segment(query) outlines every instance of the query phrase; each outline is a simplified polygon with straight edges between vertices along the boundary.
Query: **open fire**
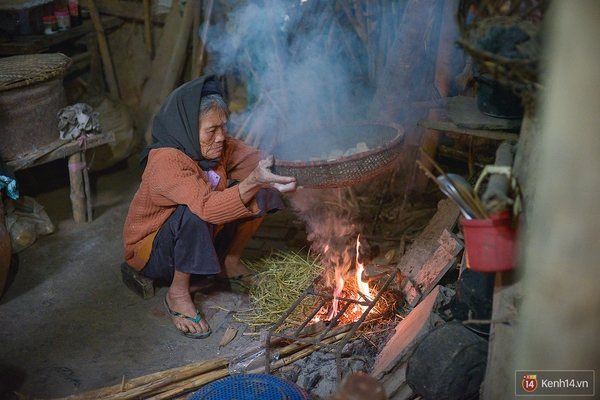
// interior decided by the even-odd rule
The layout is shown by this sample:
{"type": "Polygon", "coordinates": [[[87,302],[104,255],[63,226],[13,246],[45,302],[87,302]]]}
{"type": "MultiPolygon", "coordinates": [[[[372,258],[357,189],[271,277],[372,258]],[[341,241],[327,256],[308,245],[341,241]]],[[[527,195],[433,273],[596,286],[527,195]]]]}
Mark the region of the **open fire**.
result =
{"type": "MultiPolygon", "coordinates": [[[[360,237],[360,233],[356,239],[355,254],[354,258],[348,258],[347,263],[355,263],[355,272],[354,277],[344,272],[351,270],[352,265],[335,265],[334,277],[335,286],[333,292],[333,297],[329,309],[323,317],[324,312],[320,311],[313,319],[314,322],[325,321],[330,321],[335,318],[339,311],[340,298],[349,298],[363,303],[353,303],[340,318],[347,323],[357,321],[368,307],[367,302],[373,301],[373,296],[369,283],[363,281],[362,276],[364,269],[364,263],[360,262],[359,258],[361,246],[360,237]],[[342,295],[346,292],[346,296],[342,295]]],[[[330,250],[329,246],[325,246],[325,252],[330,250]]]]}

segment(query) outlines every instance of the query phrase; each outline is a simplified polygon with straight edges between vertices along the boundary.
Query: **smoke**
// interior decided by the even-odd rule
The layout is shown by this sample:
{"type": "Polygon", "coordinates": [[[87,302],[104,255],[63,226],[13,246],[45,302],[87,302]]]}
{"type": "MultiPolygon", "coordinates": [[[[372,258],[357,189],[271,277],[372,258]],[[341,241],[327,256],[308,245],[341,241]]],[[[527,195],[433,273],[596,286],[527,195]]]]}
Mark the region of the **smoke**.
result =
{"type": "Polygon", "coordinates": [[[360,78],[365,74],[360,52],[364,53],[364,48],[354,30],[332,7],[330,2],[309,1],[302,3],[285,0],[251,0],[226,14],[226,21],[212,27],[207,46],[210,62],[204,72],[221,75],[234,74],[242,79],[246,87],[248,104],[247,110],[240,115],[232,115],[232,122],[238,126],[245,123],[244,130],[247,137],[258,137],[252,144],[269,151],[276,145],[294,145],[297,140],[319,140],[319,146],[326,145],[328,131],[313,132],[316,125],[355,120],[364,114],[364,88],[360,78]],[[306,133],[315,134],[307,138],[306,133]]]}

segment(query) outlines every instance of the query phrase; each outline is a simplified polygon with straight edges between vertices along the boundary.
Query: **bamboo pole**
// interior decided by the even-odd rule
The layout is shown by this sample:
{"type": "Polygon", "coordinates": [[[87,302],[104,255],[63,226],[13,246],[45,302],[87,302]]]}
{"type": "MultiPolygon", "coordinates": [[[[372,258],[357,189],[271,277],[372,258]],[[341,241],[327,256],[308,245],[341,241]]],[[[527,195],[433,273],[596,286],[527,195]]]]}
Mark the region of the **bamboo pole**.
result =
{"type": "Polygon", "coordinates": [[[200,27],[202,7],[202,0],[195,0],[195,5],[193,18],[192,29],[192,56],[190,66],[190,75],[191,79],[195,79],[196,69],[196,61],[198,58],[198,54],[200,43],[199,31],[200,27]]]}
{"type": "Polygon", "coordinates": [[[154,52],[154,48],[152,35],[151,20],[151,0],[143,0],[144,10],[144,21],[145,41],[147,53],[153,58],[154,52]]]}
{"type": "Polygon", "coordinates": [[[96,34],[107,81],[110,93],[117,98],[120,98],[117,82],[105,33],[101,22],[99,13],[96,7],[94,0],[87,0],[90,15],[96,34]]]}
{"type": "MultiPolygon", "coordinates": [[[[193,378],[188,381],[183,381],[171,389],[147,398],[147,400],[164,400],[197,388],[230,375],[228,369],[224,369],[193,378]]],[[[271,371],[275,370],[292,363],[320,349],[322,346],[314,345],[310,345],[299,343],[295,343],[289,346],[297,347],[304,346],[302,349],[287,357],[278,360],[271,365],[271,371]]],[[[348,333],[341,333],[322,341],[324,343],[331,344],[344,338],[348,333]]],[[[247,372],[253,374],[264,372],[264,367],[261,367],[247,372]]]]}
{"type": "MultiPolygon", "coordinates": [[[[166,73],[164,77],[160,98],[165,100],[174,89],[182,71],[183,64],[193,20],[194,1],[188,1],[185,6],[180,28],[177,34],[175,43],[166,73]]],[[[172,6],[177,8],[177,2],[172,6]]]]}
{"type": "Polygon", "coordinates": [[[197,375],[209,372],[224,367],[229,363],[229,359],[224,357],[220,357],[198,362],[181,367],[174,368],[169,370],[159,372],[128,380],[124,384],[120,383],[116,385],[66,397],[54,400],[81,400],[104,399],[114,398],[119,393],[132,390],[167,378],[171,375],[193,373],[197,375]]]}
{"type": "Polygon", "coordinates": [[[201,75],[202,71],[202,67],[204,60],[204,56],[209,27],[213,8],[214,0],[209,0],[208,9],[206,13],[202,35],[199,48],[197,54],[197,60],[195,64],[195,68],[192,77],[193,79],[197,78],[201,75]]]}

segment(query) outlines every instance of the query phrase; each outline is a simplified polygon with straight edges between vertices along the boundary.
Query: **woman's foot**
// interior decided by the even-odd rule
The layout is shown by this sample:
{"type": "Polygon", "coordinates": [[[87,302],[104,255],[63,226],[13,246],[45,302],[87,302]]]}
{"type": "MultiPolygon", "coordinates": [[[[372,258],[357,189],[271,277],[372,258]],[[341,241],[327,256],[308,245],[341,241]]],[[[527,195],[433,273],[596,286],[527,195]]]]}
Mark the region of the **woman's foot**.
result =
{"type": "Polygon", "coordinates": [[[238,257],[227,255],[223,261],[222,271],[216,276],[222,280],[226,280],[240,283],[245,284],[250,286],[255,285],[258,283],[254,272],[241,262],[240,258],[238,257]]]}
{"type": "Polygon", "coordinates": [[[165,300],[165,305],[171,316],[172,321],[179,331],[183,333],[196,334],[205,334],[210,333],[210,327],[204,318],[202,318],[192,300],[189,289],[189,274],[184,274],[176,271],[173,282],[168,291],[165,300]]]}

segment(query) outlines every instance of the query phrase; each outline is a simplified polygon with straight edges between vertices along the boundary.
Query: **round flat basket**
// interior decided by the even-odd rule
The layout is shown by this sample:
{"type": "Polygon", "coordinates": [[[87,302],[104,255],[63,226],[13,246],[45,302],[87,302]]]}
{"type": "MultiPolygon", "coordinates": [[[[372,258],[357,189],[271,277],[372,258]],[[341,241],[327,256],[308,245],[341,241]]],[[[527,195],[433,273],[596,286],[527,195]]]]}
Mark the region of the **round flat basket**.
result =
{"type": "Polygon", "coordinates": [[[249,374],[232,376],[215,381],[206,385],[191,395],[188,400],[252,400],[256,399],[265,400],[310,400],[309,396],[303,389],[289,381],[274,376],[263,374],[249,374]]]}
{"type": "Polygon", "coordinates": [[[351,124],[343,124],[327,126],[323,125],[306,132],[299,133],[270,151],[276,158],[272,170],[275,174],[296,177],[298,185],[307,188],[335,188],[353,185],[377,176],[390,167],[400,154],[404,138],[404,131],[401,126],[394,124],[366,122],[351,124]]]}

